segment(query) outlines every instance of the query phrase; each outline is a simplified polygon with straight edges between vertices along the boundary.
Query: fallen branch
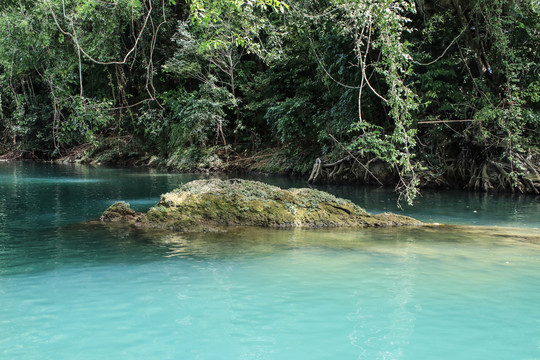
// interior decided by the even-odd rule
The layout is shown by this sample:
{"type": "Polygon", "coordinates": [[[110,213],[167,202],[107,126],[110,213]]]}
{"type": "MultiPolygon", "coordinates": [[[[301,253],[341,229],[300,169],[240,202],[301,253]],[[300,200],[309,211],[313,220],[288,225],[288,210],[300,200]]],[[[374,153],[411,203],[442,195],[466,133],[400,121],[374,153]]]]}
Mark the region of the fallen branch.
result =
{"type": "Polygon", "coordinates": [[[331,134],[328,135],[347,152],[357,163],[363,167],[365,171],[371,175],[381,186],[384,185],[369,169],[352,154],[346,147],[342,144],[331,134]]]}

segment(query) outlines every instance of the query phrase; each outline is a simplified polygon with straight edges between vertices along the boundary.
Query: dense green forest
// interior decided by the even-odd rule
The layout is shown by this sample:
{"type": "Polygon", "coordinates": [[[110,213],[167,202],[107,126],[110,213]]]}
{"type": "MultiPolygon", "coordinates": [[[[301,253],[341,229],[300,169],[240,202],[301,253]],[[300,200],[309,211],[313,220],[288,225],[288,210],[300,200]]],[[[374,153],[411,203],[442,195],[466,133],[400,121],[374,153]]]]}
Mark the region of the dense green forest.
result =
{"type": "Polygon", "coordinates": [[[115,162],[132,159],[180,170],[237,168],[302,174],[312,182],[345,181],[395,185],[405,201],[413,199],[419,187],[441,186],[540,193],[540,4],[538,0],[69,0],[1,0],[0,9],[0,153],[12,152],[28,157],[53,160],[74,154],[90,159],[115,162]]]}

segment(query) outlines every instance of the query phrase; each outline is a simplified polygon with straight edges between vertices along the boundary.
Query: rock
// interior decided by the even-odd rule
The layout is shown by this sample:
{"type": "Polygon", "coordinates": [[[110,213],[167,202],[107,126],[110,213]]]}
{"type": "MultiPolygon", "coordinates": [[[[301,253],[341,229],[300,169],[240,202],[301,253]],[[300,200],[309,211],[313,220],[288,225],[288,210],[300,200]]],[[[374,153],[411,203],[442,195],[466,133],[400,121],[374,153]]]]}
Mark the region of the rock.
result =
{"type": "Polygon", "coordinates": [[[103,222],[117,222],[122,221],[135,220],[135,215],[136,215],[135,211],[131,209],[129,204],[125,202],[121,201],[122,202],[117,202],[112,205],[101,215],[100,220],[103,222]]]}
{"type": "Polygon", "coordinates": [[[114,204],[105,211],[100,220],[107,222],[126,222],[142,228],[160,228],[181,231],[212,231],[224,226],[300,227],[328,227],[422,225],[419,221],[405,216],[390,214],[371,215],[361,208],[348,200],[338,198],[325,192],[308,188],[286,190],[259,182],[239,179],[225,180],[212,179],[192,181],[169,193],[162,195],[160,201],[145,214],[137,214],[124,202],[114,204]]]}

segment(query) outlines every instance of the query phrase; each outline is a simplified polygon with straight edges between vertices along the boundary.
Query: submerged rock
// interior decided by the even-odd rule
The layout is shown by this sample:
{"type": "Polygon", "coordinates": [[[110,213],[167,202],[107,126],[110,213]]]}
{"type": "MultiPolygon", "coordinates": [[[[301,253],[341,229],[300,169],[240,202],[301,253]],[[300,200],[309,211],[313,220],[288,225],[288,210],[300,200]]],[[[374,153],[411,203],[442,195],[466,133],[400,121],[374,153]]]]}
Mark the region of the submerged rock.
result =
{"type": "Polygon", "coordinates": [[[146,228],[160,228],[181,231],[202,231],[215,230],[223,226],[301,227],[330,227],[419,225],[422,223],[409,217],[393,214],[370,215],[365,210],[348,200],[342,199],[322,191],[307,188],[286,190],[256,181],[235,179],[229,180],[212,179],[192,181],[169,193],[162,195],[160,201],[145,214],[134,212],[127,203],[119,202],[108,208],[99,219],[104,222],[123,222],[146,228]]]}

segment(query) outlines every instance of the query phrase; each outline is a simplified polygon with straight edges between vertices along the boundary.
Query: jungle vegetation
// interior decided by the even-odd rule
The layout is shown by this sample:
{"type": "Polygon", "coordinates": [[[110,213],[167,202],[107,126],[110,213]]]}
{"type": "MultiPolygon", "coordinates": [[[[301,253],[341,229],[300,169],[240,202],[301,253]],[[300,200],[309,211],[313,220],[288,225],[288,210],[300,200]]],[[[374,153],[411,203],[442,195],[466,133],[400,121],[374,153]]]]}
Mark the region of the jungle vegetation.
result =
{"type": "Polygon", "coordinates": [[[3,0],[0,4],[0,152],[15,151],[28,157],[55,159],[81,148],[86,156],[112,160],[142,157],[179,170],[264,164],[267,169],[308,175],[311,181],[357,181],[374,184],[392,184],[410,202],[421,186],[454,186],[475,189],[540,193],[540,3],[536,0],[102,0],[3,0]]]}

